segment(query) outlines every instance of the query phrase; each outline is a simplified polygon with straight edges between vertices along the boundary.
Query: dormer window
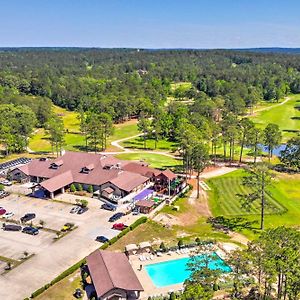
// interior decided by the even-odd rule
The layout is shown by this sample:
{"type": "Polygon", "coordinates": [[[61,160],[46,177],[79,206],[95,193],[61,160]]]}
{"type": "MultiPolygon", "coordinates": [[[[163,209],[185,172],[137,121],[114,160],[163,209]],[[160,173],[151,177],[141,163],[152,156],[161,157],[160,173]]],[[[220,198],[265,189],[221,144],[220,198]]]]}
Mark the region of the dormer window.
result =
{"type": "Polygon", "coordinates": [[[90,164],[86,166],[81,169],[81,173],[83,173],[87,174],[94,169],[94,165],[92,164],[90,164]]]}
{"type": "Polygon", "coordinates": [[[50,168],[53,169],[57,169],[61,166],[63,165],[63,161],[61,160],[51,163],[50,168]]]}

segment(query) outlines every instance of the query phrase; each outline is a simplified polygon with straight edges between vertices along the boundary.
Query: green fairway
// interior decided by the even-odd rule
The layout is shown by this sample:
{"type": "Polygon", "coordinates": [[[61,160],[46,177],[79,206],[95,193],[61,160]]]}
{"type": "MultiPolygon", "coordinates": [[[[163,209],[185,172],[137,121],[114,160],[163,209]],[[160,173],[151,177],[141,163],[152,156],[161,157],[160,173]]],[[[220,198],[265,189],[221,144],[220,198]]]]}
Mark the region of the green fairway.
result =
{"type": "MultiPolygon", "coordinates": [[[[300,175],[291,175],[276,173],[276,178],[271,188],[269,187],[267,201],[272,205],[266,208],[265,224],[266,228],[284,225],[289,226],[300,226],[300,175]]],[[[235,194],[247,191],[241,184],[242,177],[245,175],[245,171],[239,170],[229,174],[211,179],[207,183],[212,189],[209,193],[210,206],[214,216],[222,215],[226,217],[232,217],[241,216],[245,217],[250,221],[260,221],[260,208],[258,204],[249,212],[242,209],[238,198],[235,194]]],[[[243,231],[248,237],[252,237],[252,234],[248,231],[243,231]]]]}
{"type": "Polygon", "coordinates": [[[164,168],[162,169],[169,168],[173,168],[182,164],[180,160],[178,160],[174,159],[174,158],[159,154],[149,153],[126,153],[122,154],[116,155],[117,158],[127,160],[131,160],[144,161],[150,164],[150,166],[154,167],[155,168],[164,168]]]}
{"type": "Polygon", "coordinates": [[[171,90],[172,91],[174,92],[177,88],[178,89],[183,90],[185,90],[183,91],[188,90],[192,87],[192,83],[190,82],[175,82],[170,84],[171,90]]]}
{"type": "MultiPolygon", "coordinates": [[[[252,191],[251,188],[244,186],[242,182],[242,177],[247,174],[243,171],[237,171],[224,176],[223,176],[212,179],[209,182],[209,186],[212,188],[213,192],[211,196],[212,204],[212,210],[215,215],[233,216],[246,215],[255,215],[260,213],[260,205],[258,200],[254,205],[249,211],[241,207],[241,197],[252,191]]],[[[285,211],[284,206],[279,203],[274,197],[272,193],[269,190],[266,199],[268,203],[268,207],[266,209],[266,214],[281,213],[285,211]]]]}
{"type": "Polygon", "coordinates": [[[108,138],[108,142],[112,142],[113,141],[118,140],[129,137],[134,136],[140,133],[138,130],[137,125],[137,120],[130,120],[130,121],[123,123],[114,125],[114,130],[113,135],[108,138]]]}
{"type": "Polygon", "coordinates": [[[251,117],[254,122],[258,124],[259,127],[263,128],[269,123],[274,123],[278,125],[283,132],[284,141],[294,136],[295,136],[295,132],[300,131],[300,110],[295,108],[295,106],[300,105],[300,95],[290,95],[290,100],[282,105],[278,106],[259,112],[253,117],[251,117]]]}
{"type": "MultiPolygon", "coordinates": [[[[146,144],[146,148],[152,150],[162,150],[175,151],[178,147],[178,143],[165,140],[160,140],[157,142],[156,149],[155,148],[155,140],[153,139],[147,139],[146,144]]],[[[133,139],[132,139],[121,142],[121,145],[127,148],[142,149],[144,149],[144,141],[143,137],[138,137],[133,139]]]]}

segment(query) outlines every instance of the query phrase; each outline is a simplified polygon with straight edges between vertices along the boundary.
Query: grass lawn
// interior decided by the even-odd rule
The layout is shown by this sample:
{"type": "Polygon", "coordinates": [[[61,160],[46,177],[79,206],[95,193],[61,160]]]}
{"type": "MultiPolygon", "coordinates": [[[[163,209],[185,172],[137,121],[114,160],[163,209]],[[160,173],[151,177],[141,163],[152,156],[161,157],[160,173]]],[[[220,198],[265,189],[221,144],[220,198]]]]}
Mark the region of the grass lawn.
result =
{"type": "Polygon", "coordinates": [[[295,136],[295,131],[300,131],[300,111],[295,108],[296,105],[300,105],[300,95],[290,95],[290,100],[284,104],[264,111],[258,112],[255,116],[251,117],[254,122],[258,124],[259,127],[263,128],[269,123],[273,123],[277,124],[283,132],[284,141],[294,136],[295,136]]]}
{"type": "Polygon", "coordinates": [[[75,299],[73,295],[74,291],[75,292],[76,288],[82,288],[81,281],[80,272],[79,270],[65,278],[56,284],[52,286],[40,295],[34,299],[41,300],[51,300],[55,299],[60,300],[70,300],[75,299]]]}
{"type": "Polygon", "coordinates": [[[120,154],[116,155],[117,158],[125,160],[131,160],[144,161],[150,164],[151,167],[164,169],[167,168],[174,168],[174,167],[182,165],[182,162],[179,160],[174,159],[174,158],[159,154],[149,153],[123,153],[125,154],[120,154]]]}
{"type": "MultiPolygon", "coordinates": [[[[146,145],[147,149],[154,150],[162,150],[172,151],[177,149],[178,147],[178,143],[165,140],[160,140],[157,142],[157,146],[156,149],[155,148],[155,140],[153,139],[147,139],[146,141],[146,145]]],[[[142,150],[145,149],[144,146],[144,140],[142,137],[138,137],[133,139],[132,139],[121,142],[121,145],[127,148],[142,149],[142,150]]]]}
{"type": "Polygon", "coordinates": [[[188,90],[192,87],[192,83],[190,82],[175,82],[170,84],[171,90],[172,91],[174,91],[179,88],[183,90],[188,90]]]}
{"type": "Polygon", "coordinates": [[[72,132],[79,132],[80,121],[79,121],[78,117],[78,113],[73,111],[69,111],[65,109],[54,105],[53,108],[53,112],[61,116],[63,119],[64,124],[65,128],[66,129],[72,132]]]}
{"type": "MultiPolygon", "coordinates": [[[[71,151],[78,151],[82,149],[85,145],[85,138],[79,132],[79,121],[77,118],[77,113],[68,111],[62,108],[54,106],[54,111],[62,116],[64,122],[65,128],[67,132],[65,136],[65,144],[64,149],[71,151]]],[[[137,129],[137,120],[131,120],[121,124],[116,124],[113,135],[108,138],[108,148],[109,148],[109,145],[112,141],[136,135],[139,133],[137,129]]],[[[39,152],[52,152],[49,136],[45,132],[44,128],[39,128],[36,133],[34,133],[29,142],[29,148],[34,151],[39,152]]],[[[109,149],[110,150],[118,150],[116,149],[109,149]]]]}
{"type": "MultiPolygon", "coordinates": [[[[276,173],[276,178],[273,184],[269,189],[267,199],[270,205],[266,208],[265,223],[265,228],[275,227],[283,225],[290,226],[300,226],[300,175],[289,175],[276,173]]],[[[214,216],[222,215],[226,217],[234,217],[241,216],[250,221],[260,221],[260,209],[258,204],[249,212],[242,209],[236,193],[244,193],[248,190],[240,184],[245,173],[242,169],[229,174],[211,179],[208,181],[208,185],[213,189],[209,193],[210,206],[214,216]]],[[[242,232],[249,237],[253,237],[253,233],[246,230],[242,232]]]]}
{"type": "Polygon", "coordinates": [[[134,120],[136,119],[125,122],[126,123],[116,124],[114,126],[114,131],[113,135],[108,138],[108,143],[112,142],[113,141],[118,140],[132,136],[134,136],[140,133],[138,130],[137,125],[137,120],[134,120]]]}

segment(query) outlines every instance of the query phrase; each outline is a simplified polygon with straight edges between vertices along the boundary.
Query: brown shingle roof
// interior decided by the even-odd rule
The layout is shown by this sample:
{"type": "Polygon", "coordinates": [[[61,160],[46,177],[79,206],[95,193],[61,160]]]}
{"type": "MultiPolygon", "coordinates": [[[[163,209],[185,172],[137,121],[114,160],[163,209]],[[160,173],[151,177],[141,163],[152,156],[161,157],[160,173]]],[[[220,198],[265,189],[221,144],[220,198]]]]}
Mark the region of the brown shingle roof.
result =
{"type": "Polygon", "coordinates": [[[143,291],[143,288],[132,268],[125,254],[123,253],[116,253],[108,251],[96,250],[87,257],[87,263],[92,280],[98,297],[101,297],[107,293],[111,290],[116,288],[129,291],[143,291]]]}
{"type": "Polygon", "coordinates": [[[111,183],[123,190],[127,192],[133,191],[132,190],[136,187],[137,187],[142,184],[149,180],[149,178],[141,175],[130,172],[124,171],[120,171],[122,172],[119,172],[118,176],[109,181],[111,182],[111,183]]]}
{"type": "MultiPolygon", "coordinates": [[[[30,176],[36,176],[48,179],[54,178],[49,183],[45,181],[45,189],[51,182],[51,190],[54,186],[60,188],[62,187],[56,178],[58,175],[61,180],[67,172],[71,172],[74,183],[80,183],[90,185],[101,185],[108,182],[111,182],[122,190],[129,192],[133,189],[147,180],[148,175],[145,177],[140,174],[147,170],[152,172],[152,169],[142,165],[141,168],[149,168],[142,171],[141,173],[140,169],[129,171],[120,172],[120,167],[122,168],[131,163],[126,162],[109,155],[101,155],[92,153],[76,152],[66,152],[64,155],[54,160],[50,160],[42,161],[37,159],[24,166],[19,167],[19,170],[30,176]],[[108,165],[117,166],[118,168],[107,169],[103,168],[108,165]],[[56,169],[51,168],[52,163],[56,163],[60,166],[56,169]],[[82,172],[82,168],[88,168],[90,172],[82,172]]],[[[68,183],[70,176],[66,180],[68,183]]],[[[66,182],[63,179],[62,182],[66,182]]]]}
{"type": "Polygon", "coordinates": [[[172,180],[176,178],[177,177],[176,174],[175,174],[171,171],[168,169],[167,169],[162,172],[160,173],[162,174],[170,180],[172,180]]]}
{"type": "Polygon", "coordinates": [[[140,174],[141,175],[151,178],[151,177],[159,174],[160,172],[160,171],[153,168],[151,168],[146,165],[141,164],[136,162],[129,162],[123,166],[123,170],[140,174]]]}
{"type": "Polygon", "coordinates": [[[143,207],[145,207],[150,208],[154,206],[155,204],[153,201],[149,200],[141,200],[137,202],[136,201],[136,206],[143,207]]]}
{"type": "Polygon", "coordinates": [[[53,192],[74,182],[71,170],[66,172],[59,175],[46,180],[42,182],[41,183],[40,185],[44,188],[50,192],[53,192]]]}

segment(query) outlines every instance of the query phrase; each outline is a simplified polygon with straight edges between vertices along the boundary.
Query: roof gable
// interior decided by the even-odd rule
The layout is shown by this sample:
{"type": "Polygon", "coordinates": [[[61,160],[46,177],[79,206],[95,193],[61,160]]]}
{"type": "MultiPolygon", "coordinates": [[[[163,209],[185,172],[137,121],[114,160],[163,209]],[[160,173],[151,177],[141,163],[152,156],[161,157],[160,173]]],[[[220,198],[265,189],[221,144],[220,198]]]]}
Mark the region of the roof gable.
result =
{"type": "Polygon", "coordinates": [[[96,250],[87,257],[87,262],[91,277],[96,291],[98,296],[99,297],[116,288],[131,291],[144,291],[126,256],[124,253],[116,253],[108,251],[100,250],[96,250]]]}

